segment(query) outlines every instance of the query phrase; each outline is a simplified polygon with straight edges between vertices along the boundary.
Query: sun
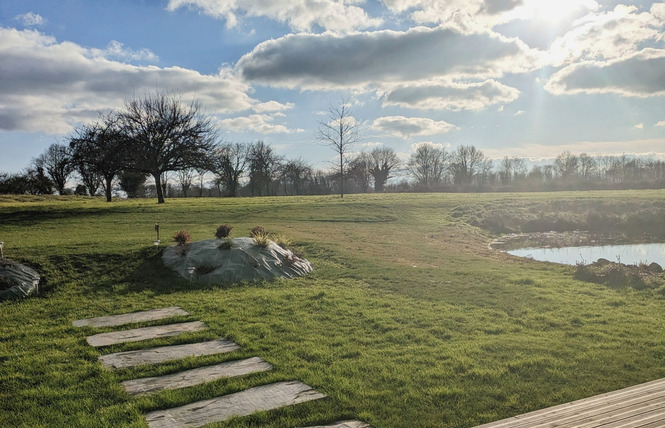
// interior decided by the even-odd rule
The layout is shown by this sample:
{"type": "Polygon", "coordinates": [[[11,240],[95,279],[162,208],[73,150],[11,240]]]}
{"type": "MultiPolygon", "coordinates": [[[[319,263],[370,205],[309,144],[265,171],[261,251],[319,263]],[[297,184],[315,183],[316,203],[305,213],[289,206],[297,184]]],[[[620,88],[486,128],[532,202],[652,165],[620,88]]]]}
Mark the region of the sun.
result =
{"type": "Polygon", "coordinates": [[[564,21],[577,18],[582,14],[593,10],[597,10],[599,6],[595,0],[526,0],[525,5],[534,19],[552,24],[558,24],[564,21]]]}

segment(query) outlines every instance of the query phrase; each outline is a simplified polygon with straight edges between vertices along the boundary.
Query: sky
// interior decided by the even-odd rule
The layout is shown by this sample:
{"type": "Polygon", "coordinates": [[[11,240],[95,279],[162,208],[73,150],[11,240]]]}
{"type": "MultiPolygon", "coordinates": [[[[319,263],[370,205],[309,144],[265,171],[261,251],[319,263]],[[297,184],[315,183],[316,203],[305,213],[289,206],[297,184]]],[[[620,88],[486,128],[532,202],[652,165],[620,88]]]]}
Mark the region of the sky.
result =
{"type": "Polygon", "coordinates": [[[335,151],[316,140],[316,130],[328,119],[329,107],[347,102],[355,120],[362,123],[361,140],[350,151],[370,151],[376,147],[390,147],[406,160],[419,144],[430,143],[450,151],[461,145],[474,145],[492,159],[517,156],[543,162],[565,151],[596,155],[645,154],[665,158],[665,3],[641,1],[561,0],[258,0],[3,0],[0,4],[0,172],[20,172],[52,143],[64,143],[78,125],[95,121],[101,112],[120,107],[129,99],[159,92],[177,92],[185,101],[196,99],[217,125],[220,141],[246,143],[263,140],[288,159],[304,158],[316,168],[327,169],[335,158],[335,151]]]}

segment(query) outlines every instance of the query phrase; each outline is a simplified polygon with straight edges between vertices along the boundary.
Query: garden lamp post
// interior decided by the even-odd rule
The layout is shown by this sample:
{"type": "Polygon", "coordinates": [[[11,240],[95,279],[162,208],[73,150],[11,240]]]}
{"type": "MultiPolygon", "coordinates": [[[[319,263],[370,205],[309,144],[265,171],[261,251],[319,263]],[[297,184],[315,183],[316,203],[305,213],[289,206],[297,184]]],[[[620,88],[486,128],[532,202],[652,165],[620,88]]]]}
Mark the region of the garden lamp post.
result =
{"type": "Polygon", "coordinates": [[[196,269],[194,266],[190,266],[187,269],[188,274],[189,272],[190,282],[191,284],[192,277],[196,269]]]}
{"type": "Polygon", "coordinates": [[[0,241],[0,258],[3,258],[3,250],[4,242],[2,241],[0,241]]]}

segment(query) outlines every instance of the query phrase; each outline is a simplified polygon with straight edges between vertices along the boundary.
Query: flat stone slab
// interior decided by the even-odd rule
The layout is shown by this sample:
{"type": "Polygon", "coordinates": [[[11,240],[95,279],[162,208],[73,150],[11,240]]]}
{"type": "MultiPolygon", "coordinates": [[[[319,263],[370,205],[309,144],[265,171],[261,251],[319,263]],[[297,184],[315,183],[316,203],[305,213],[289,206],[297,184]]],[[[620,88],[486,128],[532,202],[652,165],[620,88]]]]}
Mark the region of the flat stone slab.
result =
{"type": "Polygon", "coordinates": [[[222,339],[217,339],[217,340],[187,344],[156,347],[138,350],[115,353],[100,356],[99,359],[105,367],[112,369],[124,368],[150,364],[157,364],[168,361],[180,359],[188,357],[194,357],[224,353],[237,350],[241,347],[233,341],[222,339]]]}
{"type": "Polygon", "coordinates": [[[326,397],[302,382],[290,381],[259,386],[236,393],[215,398],[196,402],[183,406],[170,409],[151,412],[145,416],[151,428],[200,427],[210,423],[224,421],[235,416],[245,416],[260,411],[265,411],[326,397]]]}
{"type": "Polygon", "coordinates": [[[359,421],[340,421],[330,425],[312,426],[305,428],[372,428],[369,424],[359,421]]]}
{"type": "Polygon", "coordinates": [[[73,321],[73,326],[78,327],[90,326],[93,327],[109,327],[141,322],[153,321],[178,316],[186,316],[190,314],[181,308],[176,306],[151,310],[117,315],[92,318],[73,321]]]}
{"type": "Polygon", "coordinates": [[[155,393],[167,389],[179,389],[223,378],[240,376],[257,372],[268,371],[272,369],[272,365],[257,357],[246,359],[226,362],[219,364],[213,365],[180,372],[168,375],[130,380],[121,383],[127,392],[132,395],[143,395],[155,393]]]}
{"type": "Polygon", "coordinates": [[[99,334],[87,337],[87,342],[94,347],[106,346],[115,344],[167,337],[176,336],[183,333],[199,331],[205,329],[206,325],[202,322],[198,321],[182,323],[164,325],[160,326],[148,327],[99,334]]]}

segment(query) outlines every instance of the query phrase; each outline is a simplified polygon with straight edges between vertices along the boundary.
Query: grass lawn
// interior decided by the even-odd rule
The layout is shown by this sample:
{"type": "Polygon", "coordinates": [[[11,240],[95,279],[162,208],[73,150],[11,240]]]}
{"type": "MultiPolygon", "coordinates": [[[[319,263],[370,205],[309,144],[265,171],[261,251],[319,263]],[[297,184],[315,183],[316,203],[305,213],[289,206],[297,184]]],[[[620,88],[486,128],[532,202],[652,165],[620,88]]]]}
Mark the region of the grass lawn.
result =
{"type": "Polygon", "coordinates": [[[478,212],[501,208],[534,214],[541,207],[599,207],[599,211],[639,206],[665,213],[665,190],[526,194],[421,194],[349,195],[343,197],[293,197],[238,199],[171,199],[161,206],[150,200],[104,202],[97,198],[0,196],[0,240],[5,241],[5,256],[37,268],[46,281],[43,294],[25,301],[0,303],[0,427],[84,427],[147,426],[142,416],[145,412],[177,406],[280,380],[301,380],[329,398],[222,422],[217,427],[291,427],[323,424],[343,419],[359,419],[378,427],[467,427],[652,380],[665,376],[665,286],[636,290],[573,280],[575,268],[517,258],[487,249],[492,233],[471,225],[478,212]],[[213,238],[217,226],[226,222],[234,227],[232,236],[246,236],[256,224],[288,236],[316,269],[308,277],[266,283],[206,286],[179,279],[161,266],[153,244],[155,223],[160,223],[163,243],[183,228],[196,240],[213,238]],[[210,329],[173,338],[150,341],[149,345],[177,344],[226,337],[241,345],[239,352],[111,372],[96,360],[100,354],[142,348],[147,343],[132,343],[95,349],[85,342],[86,335],[113,329],[73,328],[72,320],[177,305],[192,314],[179,320],[202,320],[210,329]],[[129,397],[118,383],[124,380],[170,373],[202,365],[257,355],[273,365],[274,370],[140,398],[129,397]]]}

